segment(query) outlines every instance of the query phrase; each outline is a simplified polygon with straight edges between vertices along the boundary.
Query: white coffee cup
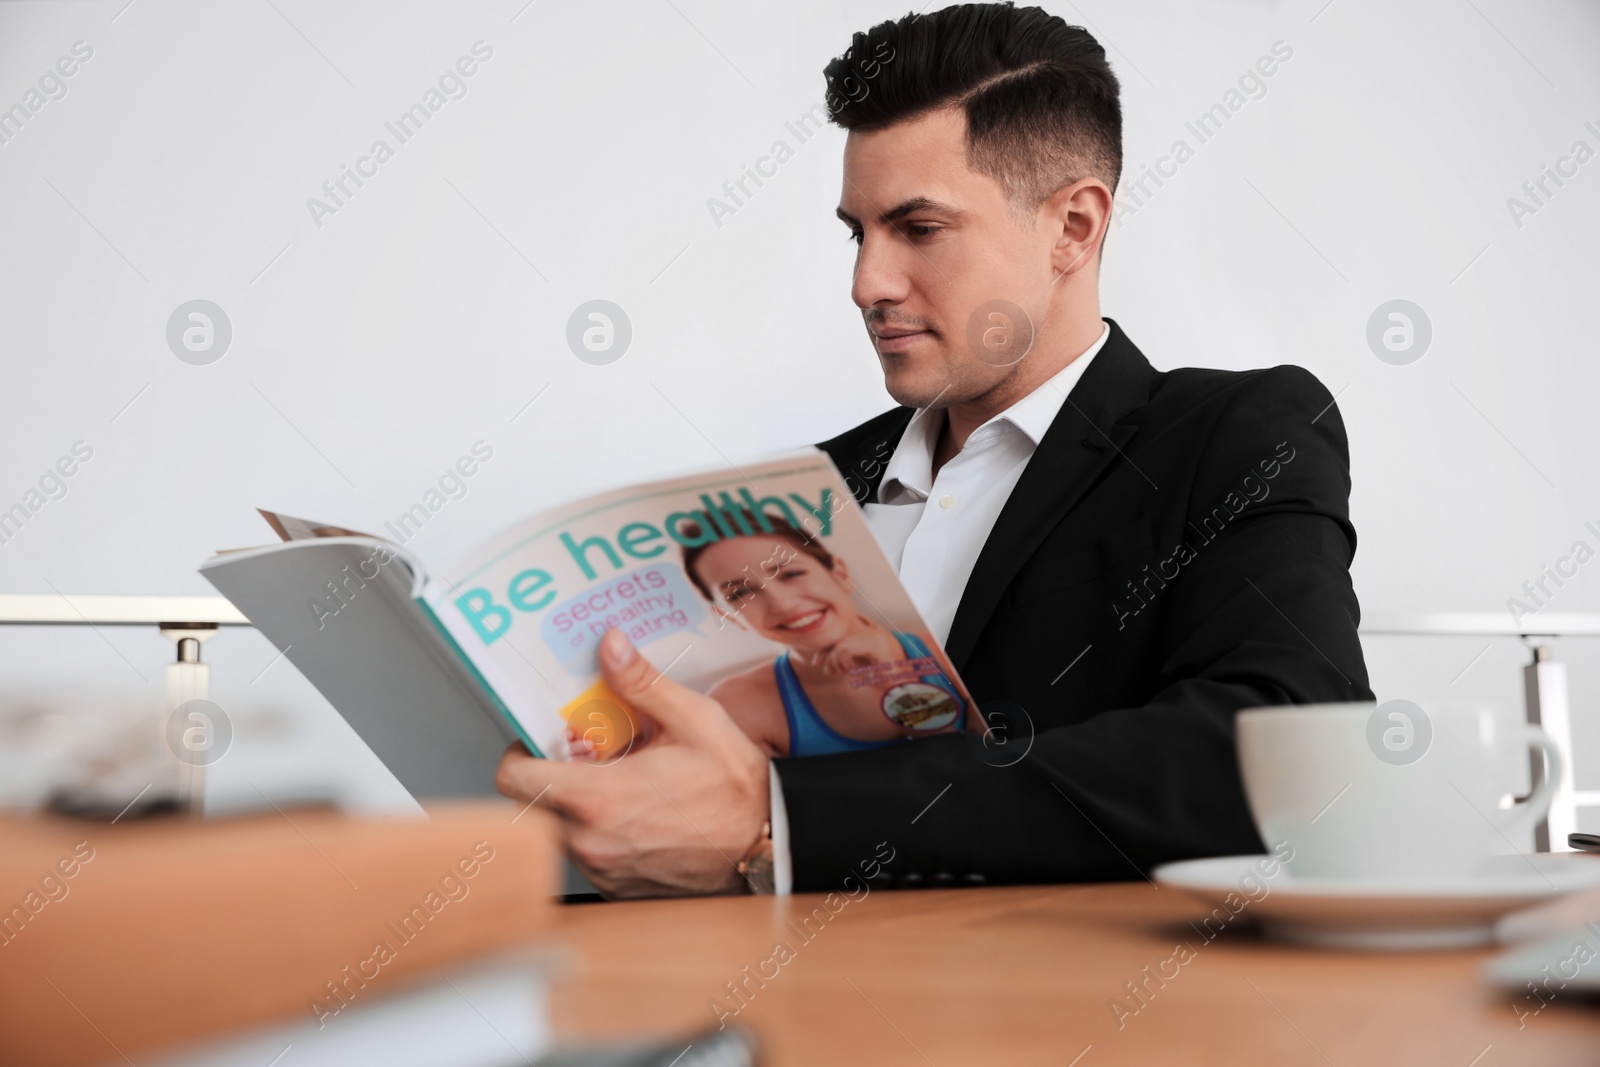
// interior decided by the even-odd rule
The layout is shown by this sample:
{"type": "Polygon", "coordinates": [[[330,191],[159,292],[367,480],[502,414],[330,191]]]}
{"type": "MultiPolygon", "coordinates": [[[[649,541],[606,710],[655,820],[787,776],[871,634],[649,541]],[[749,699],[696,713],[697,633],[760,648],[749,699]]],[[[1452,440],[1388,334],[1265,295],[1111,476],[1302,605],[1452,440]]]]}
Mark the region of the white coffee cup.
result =
{"type": "Polygon", "coordinates": [[[1516,851],[1515,840],[1546,814],[1564,768],[1561,753],[1539,727],[1521,722],[1508,731],[1488,709],[1473,707],[1422,707],[1404,700],[1389,701],[1259,708],[1240,712],[1237,719],[1238,755],[1249,805],[1258,830],[1270,850],[1286,842],[1295,852],[1290,868],[1296,876],[1375,880],[1449,880],[1470,874],[1494,854],[1516,851]],[[1526,801],[1512,803],[1503,769],[1525,749],[1542,753],[1544,774],[1526,801]]]}

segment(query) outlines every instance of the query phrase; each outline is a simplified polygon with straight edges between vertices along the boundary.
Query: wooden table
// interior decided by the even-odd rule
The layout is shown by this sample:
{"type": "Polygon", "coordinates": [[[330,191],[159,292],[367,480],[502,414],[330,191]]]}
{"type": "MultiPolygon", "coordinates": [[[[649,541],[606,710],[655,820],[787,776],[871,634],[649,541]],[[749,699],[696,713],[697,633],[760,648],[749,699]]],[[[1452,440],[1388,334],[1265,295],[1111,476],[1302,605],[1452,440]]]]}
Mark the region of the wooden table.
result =
{"type": "Polygon", "coordinates": [[[1478,978],[1487,950],[1377,954],[1301,949],[1263,940],[1244,929],[1230,929],[1206,943],[1191,927],[1208,909],[1184,896],[1143,884],[874,892],[842,907],[805,940],[795,927],[824,902],[821,896],[721,898],[570,905],[558,920],[556,938],[574,950],[575,971],[555,994],[557,1029],[572,1039],[687,1032],[715,1024],[714,998],[737,1009],[725,983],[746,981],[745,966],[776,977],[747,981],[746,1004],[732,1020],[756,1032],[772,1067],[842,1063],[933,1065],[1048,1064],[1054,1067],[1101,1067],[1108,1064],[1446,1065],[1450,1067],[1600,1063],[1600,1009],[1556,1001],[1519,1028],[1511,994],[1494,989],[1478,978]],[[1176,947],[1190,945],[1188,962],[1174,960],[1176,947]],[[1127,983],[1143,986],[1143,1003],[1132,998],[1127,983]],[[793,953],[773,956],[781,940],[793,953]]]}

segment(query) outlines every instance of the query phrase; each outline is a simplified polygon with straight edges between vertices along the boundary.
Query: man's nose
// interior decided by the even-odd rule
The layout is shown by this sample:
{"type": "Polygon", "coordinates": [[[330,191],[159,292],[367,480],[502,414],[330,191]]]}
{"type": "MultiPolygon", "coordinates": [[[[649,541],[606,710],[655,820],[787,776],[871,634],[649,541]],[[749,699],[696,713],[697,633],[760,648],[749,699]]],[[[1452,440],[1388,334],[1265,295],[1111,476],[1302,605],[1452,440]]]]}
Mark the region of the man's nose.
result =
{"type": "Polygon", "coordinates": [[[905,242],[894,234],[866,234],[859,249],[852,284],[852,298],[854,303],[864,310],[887,305],[896,305],[906,301],[910,292],[910,277],[904,257],[909,250],[905,242]]]}

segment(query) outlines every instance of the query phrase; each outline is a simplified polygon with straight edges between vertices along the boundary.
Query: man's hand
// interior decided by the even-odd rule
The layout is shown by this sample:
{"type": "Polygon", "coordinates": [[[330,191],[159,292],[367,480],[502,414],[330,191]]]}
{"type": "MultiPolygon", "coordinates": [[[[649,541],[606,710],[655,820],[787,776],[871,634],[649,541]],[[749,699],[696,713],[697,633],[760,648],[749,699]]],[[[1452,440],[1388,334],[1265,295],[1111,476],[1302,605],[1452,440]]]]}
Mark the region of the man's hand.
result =
{"type": "Polygon", "coordinates": [[[732,892],[742,887],[736,864],[754,846],[769,815],[769,761],[716,702],[663,676],[615,629],[600,642],[600,663],[606,682],[632,711],[651,717],[657,728],[650,741],[607,763],[561,762],[532,758],[519,743],[507,750],[497,773],[497,788],[507,796],[548,806],[560,816],[566,850],[575,864],[608,897],[625,897],[732,892]]]}

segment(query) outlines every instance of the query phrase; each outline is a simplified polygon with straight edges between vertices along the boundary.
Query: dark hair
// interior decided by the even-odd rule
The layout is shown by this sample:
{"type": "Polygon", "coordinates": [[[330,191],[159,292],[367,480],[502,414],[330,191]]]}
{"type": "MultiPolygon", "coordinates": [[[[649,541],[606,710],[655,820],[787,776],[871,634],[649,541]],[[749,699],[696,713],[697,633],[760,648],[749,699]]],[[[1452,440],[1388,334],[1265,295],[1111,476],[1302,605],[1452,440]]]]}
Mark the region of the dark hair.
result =
{"type": "MultiPolygon", "coordinates": [[[[834,556],[811,535],[792,524],[786,517],[766,512],[755,512],[745,507],[721,507],[721,512],[737,531],[731,536],[769,536],[790,542],[831,571],[834,565],[834,556]]],[[[713,538],[703,543],[682,548],[683,567],[691,582],[708,602],[716,603],[710,588],[695,570],[695,564],[705,549],[723,539],[713,530],[713,538]]],[[[679,526],[679,533],[685,537],[698,539],[706,533],[701,523],[690,519],[679,526]]]]}
{"type": "Polygon", "coordinates": [[[1036,7],[1019,8],[1006,4],[958,4],[930,14],[911,14],[854,34],[850,48],[824,68],[830,120],[849,131],[874,132],[946,106],[963,108],[967,121],[967,163],[973,169],[996,179],[1015,208],[1031,211],[1060,188],[1087,177],[1098,177],[1115,193],[1122,167],[1120,88],[1101,46],[1090,33],[1036,7]]]}

